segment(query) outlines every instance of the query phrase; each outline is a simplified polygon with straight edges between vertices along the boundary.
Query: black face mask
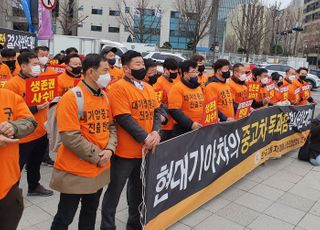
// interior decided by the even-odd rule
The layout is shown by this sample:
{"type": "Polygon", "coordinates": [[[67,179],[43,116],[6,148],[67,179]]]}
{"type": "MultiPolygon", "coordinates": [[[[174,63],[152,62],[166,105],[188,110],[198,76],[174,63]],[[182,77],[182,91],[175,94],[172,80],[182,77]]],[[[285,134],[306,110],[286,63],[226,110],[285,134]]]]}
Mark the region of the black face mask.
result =
{"type": "Polygon", "coordinates": [[[222,72],[222,77],[225,79],[231,78],[230,77],[231,74],[230,71],[225,71],[227,72],[222,72]]]}
{"type": "Polygon", "coordinates": [[[303,81],[305,81],[307,77],[308,76],[303,75],[300,75],[300,79],[303,81]]]}
{"type": "Polygon", "coordinates": [[[205,68],[205,67],[206,66],[202,65],[198,67],[198,71],[202,74],[204,72],[205,68]]]}
{"type": "Polygon", "coordinates": [[[73,67],[69,66],[72,68],[71,73],[73,73],[75,75],[80,75],[81,71],[82,71],[82,67],[81,66],[75,67],[73,67]]]}
{"type": "Polygon", "coordinates": [[[14,71],[16,67],[16,61],[14,60],[11,60],[7,61],[3,61],[3,63],[7,65],[10,69],[12,71],[14,71]]]}
{"type": "Polygon", "coordinates": [[[154,85],[157,81],[157,77],[158,79],[157,73],[156,75],[150,76],[149,79],[148,83],[151,85],[154,85]]]}
{"type": "Polygon", "coordinates": [[[176,79],[178,74],[179,73],[170,73],[170,77],[169,75],[170,79],[176,79]]]}
{"type": "Polygon", "coordinates": [[[277,86],[280,87],[283,85],[283,82],[281,81],[277,83],[277,86]]]}
{"type": "Polygon", "coordinates": [[[146,75],[146,71],[147,72],[145,68],[142,68],[138,70],[131,69],[131,73],[134,78],[138,80],[139,80],[139,81],[144,79],[146,75]]]}
{"type": "Polygon", "coordinates": [[[114,58],[112,59],[107,59],[108,64],[112,66],[115,65],[116,61],[116,59],[114,58]]]}

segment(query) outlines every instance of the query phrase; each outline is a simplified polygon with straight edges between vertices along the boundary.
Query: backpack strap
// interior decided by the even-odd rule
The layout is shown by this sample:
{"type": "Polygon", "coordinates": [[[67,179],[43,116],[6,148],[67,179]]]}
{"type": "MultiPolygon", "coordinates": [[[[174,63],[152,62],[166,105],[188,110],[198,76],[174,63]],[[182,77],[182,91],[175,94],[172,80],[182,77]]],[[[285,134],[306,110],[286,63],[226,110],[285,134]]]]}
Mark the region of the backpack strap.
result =
{"type": "Polygon", "coordinates": [[[78,119],[80,120],[81,117],[83,113],[84,109],[84,100],[83,93],[81,88],[77,86],[77,87],[72,88],[71,91],[73,92],[75,96],[78,109],[78,119]]]}

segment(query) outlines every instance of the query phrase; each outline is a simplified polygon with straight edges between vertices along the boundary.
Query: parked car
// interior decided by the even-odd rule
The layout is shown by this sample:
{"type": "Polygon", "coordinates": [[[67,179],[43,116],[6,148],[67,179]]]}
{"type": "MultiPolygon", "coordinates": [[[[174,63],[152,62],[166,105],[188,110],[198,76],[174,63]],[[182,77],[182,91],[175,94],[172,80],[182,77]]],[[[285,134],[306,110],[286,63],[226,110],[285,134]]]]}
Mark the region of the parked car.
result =
{"type": "Polygon", "coordinates": [[[315,75],[319,77],[320,79],[320,69],[316,69],[318,70],[310,70],[310,73],[315,75]]]}
{"type": "MultiPolygon", "coordinates": [[[[270,76],[273,72],[277,72],[280,74],[284,76],[287,69],[292,68],[291,66],[278,64],[271,64],[269,65],[261,65],[259,66],[265,68],[269,71],[268,72],[270,76]]],[[[306,81],[310,83],[311,84],[313,89],[316,88],[320,87],[320,79],[316,75],[309,73],[307,76],[306,81]]]]}
{"type": "Polygon", "coordinates": [[[151,52],[144,56],[144,58],[150,58],[159,63],[163,63],[165,59],[169,58],[173,58],[177,60],[179,62],[183,62],[181,61],[187,60],[180,54],[176,54],[164,52],[151,52]]]}

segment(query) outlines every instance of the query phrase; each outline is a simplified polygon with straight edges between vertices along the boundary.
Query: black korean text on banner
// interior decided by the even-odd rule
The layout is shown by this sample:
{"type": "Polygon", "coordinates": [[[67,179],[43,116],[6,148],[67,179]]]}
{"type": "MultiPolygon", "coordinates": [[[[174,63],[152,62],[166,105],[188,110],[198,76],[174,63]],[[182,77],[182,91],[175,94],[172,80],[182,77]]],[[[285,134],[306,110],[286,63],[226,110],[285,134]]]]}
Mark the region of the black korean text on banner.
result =
{"type": "Polygon", "coordinates": [[[1,28],[0,29],[0,43],[4,48],[8,48],[17,50],[17,51],[21,49],[34,49],[36,45],[36,35],[32,33],[30,33],[19,31],[1,28]]]}
{"type": "Polygon", "coordinates": [[[314,109],[313,105],[294,107],[271,107],[253,112],[250,116],[235,122],[214,124],[162,143],[157,148],[155,153],[147,155],[146,176],[146,193],[145,197],[146,207],[145,225],[146,229],[163,229],[174,223],[228,187],[256,167],[271,157],[279,157],[285,153],[303,145],[309,131],[314,109]],[[216,183],[221,183],[208,192],[201,193],[216,183]]]}

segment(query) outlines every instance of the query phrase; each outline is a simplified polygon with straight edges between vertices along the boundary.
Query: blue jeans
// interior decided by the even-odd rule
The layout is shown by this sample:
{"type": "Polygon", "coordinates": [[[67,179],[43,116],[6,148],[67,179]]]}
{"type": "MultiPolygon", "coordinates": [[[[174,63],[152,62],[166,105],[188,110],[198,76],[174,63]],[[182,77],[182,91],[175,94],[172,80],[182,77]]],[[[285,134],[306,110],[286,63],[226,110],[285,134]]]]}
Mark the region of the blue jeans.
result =
{"type": "Polygon", "coordinates": [[[315,166],[320,166],[320,156],[319,154],[316,158],[312,158],[310,159],[310,163],[315,166]]]}

